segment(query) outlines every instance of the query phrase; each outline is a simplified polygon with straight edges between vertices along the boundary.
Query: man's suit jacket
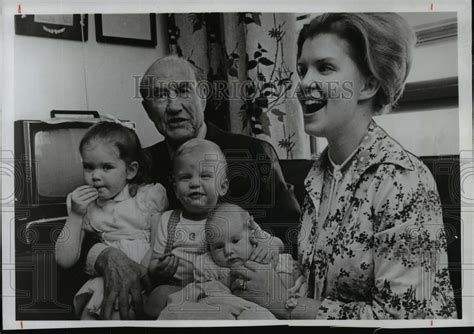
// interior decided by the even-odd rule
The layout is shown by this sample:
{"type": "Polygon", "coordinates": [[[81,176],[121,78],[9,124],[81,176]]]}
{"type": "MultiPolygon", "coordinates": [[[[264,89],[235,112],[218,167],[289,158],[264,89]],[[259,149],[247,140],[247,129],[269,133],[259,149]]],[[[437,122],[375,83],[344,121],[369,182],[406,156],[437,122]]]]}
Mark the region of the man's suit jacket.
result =
{"type": "MultiPolygon", "coordinates": [[[[248,136],[226,132],[207,122],[207,133],[205,138],[217,144],[221,149],[226,157],[227,163],[227,176],[229,180],[229,192],[222,200],[239,205],[250,212],[263,229],[277,236],[287,245],[289,250],[295,246],[300,212],[298,203],[293,193],[292,186],[286,183],[283,176],[277,155],[272,145],[264,141],[248,136]]],[[[172,161],[166,141],[162,141],[146,149],[152,161],[151,170],[152,181],[160,183],[166,188],[171,210],[181,206],[175,195],[171,177],[172,167],[172,161]]]]}

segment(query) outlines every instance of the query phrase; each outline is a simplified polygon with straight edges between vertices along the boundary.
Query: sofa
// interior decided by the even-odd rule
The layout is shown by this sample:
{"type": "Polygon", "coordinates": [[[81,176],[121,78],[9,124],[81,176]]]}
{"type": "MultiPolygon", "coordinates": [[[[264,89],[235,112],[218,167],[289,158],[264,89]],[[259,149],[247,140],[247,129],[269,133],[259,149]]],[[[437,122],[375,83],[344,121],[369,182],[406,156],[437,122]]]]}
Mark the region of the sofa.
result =
{"type": "MultiPolygon", "coordinates": [[[[16,262],[16,311],[18,320],[60,320],[75,319],[71,299],[87,278],[80,268],[75,268],[68,270],[63,270],[57,266],[54,260],[54,244],[65,221],[65,217],[39,221],[40,223],[17,225],[17,233],[24,236],[22,240],[17,242],[15,258],[16,262]]],[[[431,171],[436,181],[442,202],[444,223],[448,238],[448,251],[450,275],[456,297],[457,312],[461,316],[461,237],[459,156],[452,156],[438,156],[422,157],[423,161],[431,171]]],[[[281,166],[287,182],[293,184],[296,197],[301,205],[304,197],[304,191],[303,180],[314,162],[310,160],[281,160],[281,166]]]]}

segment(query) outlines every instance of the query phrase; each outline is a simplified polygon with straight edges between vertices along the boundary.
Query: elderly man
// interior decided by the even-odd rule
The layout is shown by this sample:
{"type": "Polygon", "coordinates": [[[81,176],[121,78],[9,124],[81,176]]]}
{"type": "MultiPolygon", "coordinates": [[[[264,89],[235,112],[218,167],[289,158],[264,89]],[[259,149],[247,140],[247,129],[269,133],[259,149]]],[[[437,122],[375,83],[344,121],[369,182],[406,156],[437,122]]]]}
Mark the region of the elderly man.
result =
{"type": "MultiPolygon", "coordinates": [[[[229,192],[224,200],[240,205],[252,213],[262,228],[273,233],[290,246],[295,241],[289,239],[298,225],[299,207],[291,188],[285,183],[275,151],[269,143],[246,136],[224,132],[213,125],[204,121],[204,111],[206,104],[206,99],[200,87],[197,75],[192,65],[184,59],[173,56],[168,56],[154,62],[146,72],[142,80],[140,90],[143,99],[142,103],[147,114],[165,140],[147,149],[151,156],[153,181],[161,183],[167,190],[171,209],[179,207],[170,177],[173,154],[181,144],[192,138],[205,138],[218,144],[226,156],[228,166],[229,192]]],[[[121,320],[129,318],[129,296],[131,296],[135,312],[139,314],[141,310],[141,294],[142,288],[140,280],[147,270],[129,259],[118,250],[111,247],[106,248],[103,244],[94,244],[88,240],[89,245],[84,245],[84,249],[90,249],[87,256],[86,269],[90,274],[97,272],[104,276],[105,284],[105,296],[102,310],[104,318],[109,319],[116,299],[119,299],[121,320]]]]}

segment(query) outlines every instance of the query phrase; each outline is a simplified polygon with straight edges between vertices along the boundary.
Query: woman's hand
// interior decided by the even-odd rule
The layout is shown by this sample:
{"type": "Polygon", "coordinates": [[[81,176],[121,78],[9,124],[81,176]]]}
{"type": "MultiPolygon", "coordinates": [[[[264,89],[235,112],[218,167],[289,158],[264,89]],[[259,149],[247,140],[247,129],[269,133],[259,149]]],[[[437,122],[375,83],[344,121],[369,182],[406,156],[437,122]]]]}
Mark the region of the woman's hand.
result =
{"type": "Polygon", "coordinates": [[[278,275],[269,264],[264,265],[253,262],[246,262],[245,265],[241,265],[231,268],[231,289],[233,294],[258,304],[272,312],[275,316],[281,319],[316,319],[320,305],[320,301],[305,297],[298,297],[296,305],[292,308],[286,307],[287,302],[290,295],[278,275]]]}
{"type": "Polygon", "coordinates": [[[287,290],[280,279],[278,275],[274,270],[271,264],[261,264],[249,261],[244,264],[231,268],[231,289],[233,294],[258,304],[267,309],[280,318],[289,318],[289,311],[285,308],[285,304],[288,298],[288,294],[287,290]]]}
{"type": "Polygon", "coordinates": [[[278,254],[279,254],[278,250],[273,250],[265,243],[260,243],[252,249],[252,251],[249,257],[248,261],[251,261],[259,263],[266,264],[270,263],[278,259],[278,254]]]}
{"type": "Polygon", "coordinates": [[[142,297],[142,285],[141,278],[146,275],[148,269],[130,259],[121,251],[113,247],[109,247],[102,252],[98,257],[95,266],[97,271],[103,276],[104,280],[105,290],[103,303],[101,309],[103,319],[110,320],[112,316],[116,300],[119,299],[119,306],[120,316],[122,320],[127,320],[136,315],[137,319],[141,317],[143,313],[142,308],[143,304],[142,297]],[[133,309],[130,308],[129,295],[131,298],[133,309]]]}
{"type": "Polygon", "coordinates": [[[93,187],[88,185],[84,185],[77,188],[71,193],[71,211],[76,214],[82,216],[87,212],[87,208],[90,203],[98,198],[98,193],[97,189],[93,187]]]}

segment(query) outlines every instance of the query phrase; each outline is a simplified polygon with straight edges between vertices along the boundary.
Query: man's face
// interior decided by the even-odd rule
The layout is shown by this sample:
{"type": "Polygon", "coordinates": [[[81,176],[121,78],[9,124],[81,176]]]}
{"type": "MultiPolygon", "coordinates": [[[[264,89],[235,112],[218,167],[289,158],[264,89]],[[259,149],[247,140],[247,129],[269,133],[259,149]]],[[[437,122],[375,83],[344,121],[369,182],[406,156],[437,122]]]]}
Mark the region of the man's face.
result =
{"type": "Polygon", "coordinates": [[[166,59],[154,64],[146,73],[142,84],[147,87],[142,88],[147,92],[142,103],[149,117],[153,122],[160,133],[168,140],[174,144],[178,145],[192,138],[196,138],[203,124],[204,120],[205,98],[199,94],[195,75],[190,65],[184,59],[166,59]]]}

